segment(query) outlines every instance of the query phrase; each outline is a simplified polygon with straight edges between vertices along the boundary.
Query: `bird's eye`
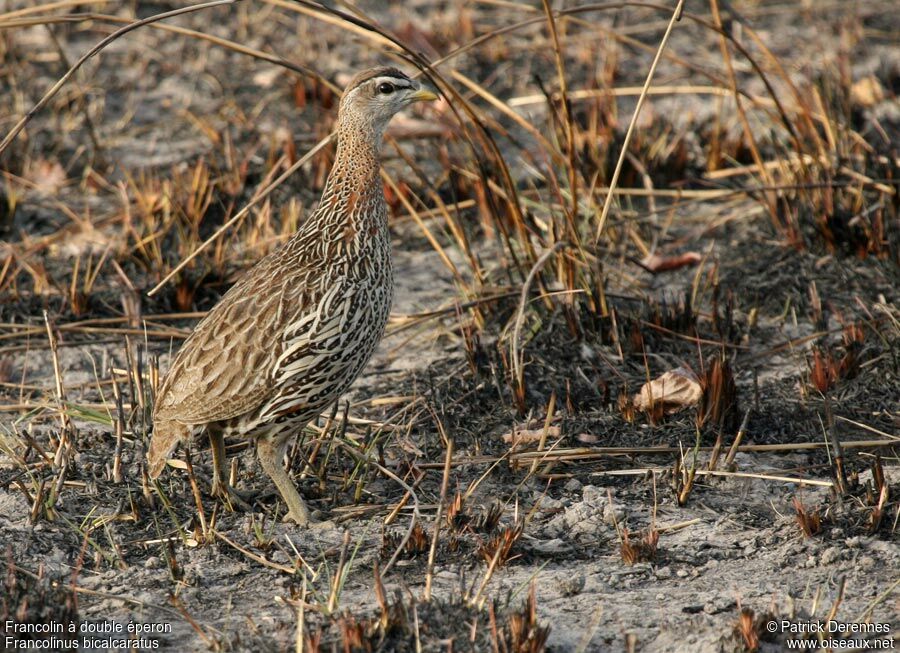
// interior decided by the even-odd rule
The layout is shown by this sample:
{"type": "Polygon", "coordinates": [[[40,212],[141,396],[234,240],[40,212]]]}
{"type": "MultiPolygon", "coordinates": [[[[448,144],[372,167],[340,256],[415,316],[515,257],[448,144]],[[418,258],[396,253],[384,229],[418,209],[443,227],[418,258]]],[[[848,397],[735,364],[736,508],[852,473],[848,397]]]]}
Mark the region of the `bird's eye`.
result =
{"type": "Polygon", "coordinates": [[[389,83],[385,82],[380,84],[377,88],[378,92],[382,94],[391,94],[395,89],[393,85],[389,83]]]}

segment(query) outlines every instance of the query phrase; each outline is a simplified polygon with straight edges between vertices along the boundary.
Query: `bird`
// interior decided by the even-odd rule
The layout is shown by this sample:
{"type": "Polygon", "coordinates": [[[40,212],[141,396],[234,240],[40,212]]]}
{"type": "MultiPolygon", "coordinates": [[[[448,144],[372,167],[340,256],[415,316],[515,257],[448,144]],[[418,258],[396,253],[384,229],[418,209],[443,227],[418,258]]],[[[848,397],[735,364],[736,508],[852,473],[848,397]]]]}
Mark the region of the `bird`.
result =
{"type": "Polygon", "coordinates": [[[284,519],[303,526],[310,522],[310,512],[282,464],[288,441],[344,393],[365,366],[383,335],[393,298],[393,269],[386,203],[380,178],[380,151],[384,131],[393,116],[414,102],[438,100],[437,94],[395,67],[378,67],[357,74],[346,86],[338,107],[335,159],[316,209],[284,244],[257,262],[223,296],[194,329],[175,356],[157,391],[152,412],[153,431],[147,455],[147,472],[153,480],[160,475],[177,445],[205,434],[210,441],[213,460],[212,494],[221,499],[235,499],[242,504],[239,493],[227,482],[224,437],[234,437],[255,443],[257,459],[288,507],[284,519]]]}

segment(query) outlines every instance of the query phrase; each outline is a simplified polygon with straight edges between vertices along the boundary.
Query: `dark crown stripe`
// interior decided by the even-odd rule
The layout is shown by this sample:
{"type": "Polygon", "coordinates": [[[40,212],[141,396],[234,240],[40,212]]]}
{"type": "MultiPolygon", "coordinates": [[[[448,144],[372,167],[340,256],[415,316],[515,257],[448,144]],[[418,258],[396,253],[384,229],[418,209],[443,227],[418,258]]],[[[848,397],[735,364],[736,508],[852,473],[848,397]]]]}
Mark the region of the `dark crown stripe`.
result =
{"type": "Polygon", "coordinates": [[[346,90],[349,91],[374,78],[381,77],[387,77],[408,83],[412,81],[407,75],[398,69],[393,67],[380,67],[361,72],[356,76],[346,85],[346,90]]]}

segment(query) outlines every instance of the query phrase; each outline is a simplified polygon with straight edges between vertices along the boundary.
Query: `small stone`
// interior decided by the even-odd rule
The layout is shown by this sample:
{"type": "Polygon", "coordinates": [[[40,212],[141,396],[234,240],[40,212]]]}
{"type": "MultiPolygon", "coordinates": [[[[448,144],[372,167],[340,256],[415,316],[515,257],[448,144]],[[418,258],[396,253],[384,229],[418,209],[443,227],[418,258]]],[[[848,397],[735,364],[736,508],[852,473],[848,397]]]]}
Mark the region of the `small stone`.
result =
{"type": "Polygon", "coordinates": [[[841,556],[840,550],[836,547],[830,547],[822,553],[820,560],[821,564],[826,565],[831,564],[839,560],[841,556]]]}
{"type": "Polygon", "coordinates": [[[564,489],[569,492],[576,493],[581,491],[583,487],[582,483],[578,479],[573,477],[574,478],[569,479],[564,486],[564,489]]]}
{"type": "Polygon", "coordinates": [[[310,528],[315,528],[319,530],[332,530],[337,527],[326,519],[328,515],[322,511],[317,509],[313,509],[310,514],[310,528]]]}
{"type": "Polygon", "coordinates": [[[708,614],[718,614],[732,609],[735,604],[735,600],[725,596],[718,596],[703,604],[703,611],[708,614]]]}
{"type": "Polygon", "coordinates": [[[568,530],[569,530],[570,526],[567,522],[565,514],[561,514],[554,517],[543,527],[542,534],[550,539],[554,539],[559,537],[568,530]]]}
{"type": "Polygon", "coordinates": [[[610,525],[615,525],[617,522],[620,523],[624,520],[625,514],[623,509],[614,507],[612,504],[606,504],[603,509],[603,521],[610,525]]]}
{"type": "Polygon", "coordinates": [[[153,569],[157,568],[161,566],[161,561],[159,557],[155,556],[150,556],[145,560],[143,564],[144,568],[149,569],[153,569]]]}
{"type": "Polygon", "coordinates": [[[562,509],[566,506],[563,501],[545,496],[539,500],[540,502],[539,509],[543,512],[548,512],[557,511],[562,509]]]}
{"type": "Polygon", "coordinates": [[[530,541],[530,545],[533,550],[544,555],[562,555],[570,552],[572,547],[562,539],[558,538],[554,538],[549,540],[540,540],[534,539],[530,541]]]}
{"type": "Polygon", "coordinates": [[[63,563],[67,559],[67,555],[63,551],[62,549],[55,549],[47,556],[45,556],[44,561],[46,563],[63,563]]]}
{"type": "Polygon", "coordinates": [[[567,597],[575,595],[579,593],[583,590],[585,583],[585,576],[579,572],[572,575],[564,577],[560,584],[560,590],[562,595],[567,597]]]}
{"type": "Polygon", "coordinates": [[[682,578],[686,578],[689,574],[689,572],[685,569],[681,568],[683,569],[679,569],[675,572],[677,577],[682,578]]]}
{"type": "Polygon", "coordinates": [[[583,487],[582,493],[583,501],[587,504],[594,506],[605,504],[607,499],[606,493],[602,489],[592,485],[587,485],[583,487]]]}
{"type": "Polygon", "coordinates": [[[873,568],[877,565],[875,559],[870,556],[861,556],[857,562],[858,568],[868,570],[873,568]]]}
{"type": "Polygon", "coordinates": [[[655,570],[655,574],[656,578],[661,579],[668,579],[673,576],[673,572],[671,567],[667,566],[655,570]]]}
{"type": "Polygon", "coordinates": [[[803,553],[807,551],[807,545],[806,541],[797,541],[790,545],[788,549],[788,554],[795,554],[795,555],[803,553]]]}

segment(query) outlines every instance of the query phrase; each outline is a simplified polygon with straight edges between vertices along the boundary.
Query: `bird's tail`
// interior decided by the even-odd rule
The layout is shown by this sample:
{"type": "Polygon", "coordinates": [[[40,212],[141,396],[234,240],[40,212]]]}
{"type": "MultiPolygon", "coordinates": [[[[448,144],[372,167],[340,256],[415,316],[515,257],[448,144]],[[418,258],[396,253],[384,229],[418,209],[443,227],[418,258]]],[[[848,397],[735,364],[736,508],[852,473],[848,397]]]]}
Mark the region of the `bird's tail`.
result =
{"type": "Polygon", "coordinates": [[[154,423],[154,429],[147,455],[148,467],[148,472],[151,479],[157,478],[165,467],[167,459],[178,444],[189,436],[190,430],[188,426],[174,421],[164,421],[154,423]]]}

